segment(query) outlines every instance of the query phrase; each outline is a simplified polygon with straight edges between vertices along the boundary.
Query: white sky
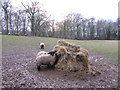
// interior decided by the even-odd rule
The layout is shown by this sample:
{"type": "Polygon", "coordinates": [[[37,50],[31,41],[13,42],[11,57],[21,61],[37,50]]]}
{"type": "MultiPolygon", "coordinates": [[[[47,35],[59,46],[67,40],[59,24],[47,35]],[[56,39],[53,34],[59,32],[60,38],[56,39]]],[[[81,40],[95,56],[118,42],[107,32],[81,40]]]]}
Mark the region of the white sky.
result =
{"type": "MultiPolygon", "coordinates": [[[[48,14],[51,14],[52,18],[57,20],[59,21],[65,18],[63,17],[68,14],[70,12],[74,12],[81,13],[85,19],[86,18],[95,17],[97,19],[106,19],[106,20],[110,19],[114,21],[117,19],[118,15],[118,1],[120,0],[31,0],[34,1],[38,1],[42,3],[43,3],[44,6],[43,6],[46,11],[47,9],[48,14]]],[[[10,0],[13,6],[17,7],[18,6],[22,6],[21,3],[21,2],[25,3],[31,1],[29,0],[10,0]]]]}

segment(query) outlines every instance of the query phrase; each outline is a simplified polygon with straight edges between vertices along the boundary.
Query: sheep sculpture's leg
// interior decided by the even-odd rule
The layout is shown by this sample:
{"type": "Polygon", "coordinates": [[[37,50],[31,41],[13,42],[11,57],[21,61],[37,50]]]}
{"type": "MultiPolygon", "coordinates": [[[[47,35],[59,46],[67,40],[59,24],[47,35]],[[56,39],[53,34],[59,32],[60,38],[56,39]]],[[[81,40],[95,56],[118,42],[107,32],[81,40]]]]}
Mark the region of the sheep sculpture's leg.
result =
{"type": "Polygon", "coordinates": [[[40,71],[41,67],[40,69],[40,66],[37,66],[38,71],[40,71]]]}

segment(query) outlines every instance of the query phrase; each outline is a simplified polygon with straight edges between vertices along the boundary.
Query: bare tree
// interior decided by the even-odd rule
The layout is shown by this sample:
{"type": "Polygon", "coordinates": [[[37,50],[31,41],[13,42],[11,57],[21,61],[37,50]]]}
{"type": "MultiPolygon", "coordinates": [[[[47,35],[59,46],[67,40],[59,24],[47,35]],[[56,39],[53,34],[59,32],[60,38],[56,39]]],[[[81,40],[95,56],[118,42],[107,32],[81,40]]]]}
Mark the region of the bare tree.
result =
{"type": "Polygon", "coordinates": [[[35,35],[40,36],[46,36],[46,34],[48,31],[50,27],[50,21],[48,16],[47,18],[46,12],[40,12],[36,14],[35,17],[35,35]]]}
{"type": "Polygon", "coordinates": [[[83,19],[81,14],[79,13],[70,13],[66,16],[67,20],[67,24],[68,22],[67,27],[68,25],[67,30],[69,30],[72,34],[73,32],[73,37],[76,38],[77,39],[81,39],[82,37],[82,33],[81,29],[82,31],[81,27],[82,23],[82,19],[83,19]],[[76,36],[77,37],[75,37],[75,36],[76,36]]]}
{"type": "Polygon", "coordinates": [[[50,24],[52,31],[52,35],[54,38],[55,34],[55,20],[52,20],[51,19],[50,24]]]}
{"type": "Polygon", "coordinates": [[[26,14],[25,10],[21,10],[20,13],[21,11],[20,15],[20,19],[21,25],[20,23],[21,27],[20,25],[21,29],[22,32],[20,33],[23,35],[27,35],[27,29],[29,26],[29,20],[27,16],[27,12],[26,14]]]}
{"type": "Polygon", "coordinates": [[[8,24],[9,22],[8,21],[9,13],[8,9],[10,5],[10,4],[9,0],[5,1],[4,1],[2,5],[2,7],[4,11],[4,15],[6,23],[6,30],[5,34],[8,34],[9,32],[8,28],[8,24]]]}
{"type": "Polygon", "coordinates": [[[82,38],[82,34],[81,30],[83,29],[81,29],[82,21],[83,17],[82,16],[80,13],[70,13],[70,15],[69,13],[67,17],[70,17],[72,21],[74,30],[76,33],[76,39],[81,39],[82,38]]]}
{"type": "Polygon", "coordinates": [[[64,22],[62,20],[61,22],[57,22],[56,25],[57,29],[56,27],[57,30],[55,30],[59,32],[58,36],[54,36],[56,37],[63,38],[64,36],[63,31],[64,33],[63,29],[64,31],[64,22]]]}
{"type": "Polygon", "coordinates": [[[83,19],[82,22],[82,27],[83,31],[82,29],[83,33],[83,39],[87,39],[86,38],[87,31],[86,33],[88,21],[87,19],[83,19]]]}
{"type": "Polygon", "coordinates": [[[9,29],[10,27],[9,33],[12,34],[13,27],[12,26],[12,18],[13,14],[12,5],[10,8],[8,21],[9,23],[9,29]]]}
{"type": "Polygon", "coordinates": [[[38,12],[43,11],[39,9],[41,9],[41,7],[39,7],[39,2],[31,2],[31,4],[24,5],[22,2],[22,6],[23,5],[25,9],[28,14],[29,20],[30,18],[31,26],[31,35],[34,36],[35,36],[35,31],[36,33],[35,28],[35,14],[38,12]]]}
{"type": "Polygon", "coordinates": [[[119,17],[117,21],[118,23],[118,40],[120,40],[120,19],[119,17]]]}
{"type": "Polygon", "coordinates": [[[90,30],[90,39],[94,39],[95,33],[95,24],[94,26],[95,22],[95,18],[90,18],[89,26],[90,30]]]}
{"type": "Polygon", "coordinates": [[[23,28],[22,32],[23,30],[23,35],[26,35],[26,30],[27,32],[26,28],[27,24],[26,26],[26,20],[27,16],[26,18],[26,13],[22,13],[24,14],[23,18],[22,22],[23,20],[23,28]]]}

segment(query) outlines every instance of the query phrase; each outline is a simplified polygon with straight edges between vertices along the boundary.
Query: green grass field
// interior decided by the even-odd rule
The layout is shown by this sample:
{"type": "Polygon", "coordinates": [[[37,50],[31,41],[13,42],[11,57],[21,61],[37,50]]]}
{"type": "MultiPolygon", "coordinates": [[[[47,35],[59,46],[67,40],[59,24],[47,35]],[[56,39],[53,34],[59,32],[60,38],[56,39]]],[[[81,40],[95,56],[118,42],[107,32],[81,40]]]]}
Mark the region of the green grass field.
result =
{"type": "MultiPolygon", "coordinates": [[[[109,60],[117,61],[118,59],[118,42],[117,40],[113,41],[115,40],[71,40],[67,39],[65,40],[75,44],[79,45],[84,48],[88,49],[90,52],[91,53],[95,55],[101,55],[105,57],[109,60]]],[[[16,47],[14,46],[21,47],[30,47],[35,48],[33,47],[38,47],[39,43],[40,42],[44,42],[47,48],[51,48],[52,50],[53,46],[58,42],[56,41],[60,39],[59,38],[55,38],[43,37],[32,37],[26,36],[28,37],[24,36],[14,36],[0,35],[0,37],[2,37],[2,48],[5,49],[9,48],[10,47],[16,47]]]]}

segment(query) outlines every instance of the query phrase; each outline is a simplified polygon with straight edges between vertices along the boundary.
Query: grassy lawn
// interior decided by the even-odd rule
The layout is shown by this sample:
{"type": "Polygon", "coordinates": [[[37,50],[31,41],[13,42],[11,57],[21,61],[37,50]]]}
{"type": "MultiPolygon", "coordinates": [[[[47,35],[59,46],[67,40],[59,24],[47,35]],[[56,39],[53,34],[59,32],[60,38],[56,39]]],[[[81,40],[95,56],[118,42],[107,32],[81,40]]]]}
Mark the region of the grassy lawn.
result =
{"type": "Polygon", "coordinates": [[[84,41],[80,41],[76,40],[78,41],[74,40],[76,41],[71,41],[76,44],[81,45],[81,47],[83,47],[87,49],[91,52],[95,54],[104,56],[111,60],[116,60],[117,62],[118,58],[118,41],[110,40],[92,40],[84,41]]]}
{"type": "MultiPolygon", "coordinates": [[[[75,44],[80,45],[82,47],[87,49],[94,54],[101,55],[109,59],[109,60],[113,60],[117,61],[118,59],[118,41],[108,40],[110,41],[106,40],[71,40],[67,39],[65,40],[75,44]]],[[[42,37],[31,37],[27,36],[29,37],[23,36],[11,36],[3,35],[2,38],[2,43],[3,47],[1,48],[6,49],[10,47],[16,47],[14,46],[21,47],[30,47],[35,48],[33,47],[38,47],[39,43],[40,42],[44,42],[46,46],[46,48],[53,48],[53,47],[56,43],[58,39],[59,41],[59,38],[52,38],[46,37],[48,38],[42,37]]],[[[1,38],[1,34],[0,36],[1,38]]]]}

